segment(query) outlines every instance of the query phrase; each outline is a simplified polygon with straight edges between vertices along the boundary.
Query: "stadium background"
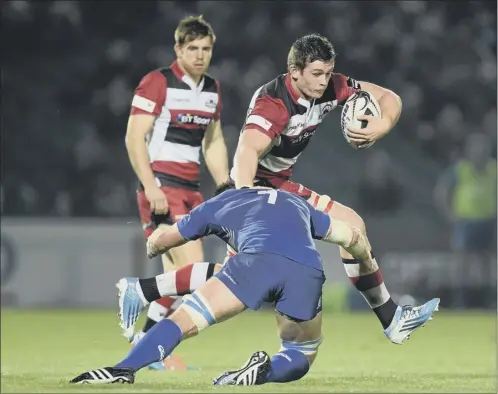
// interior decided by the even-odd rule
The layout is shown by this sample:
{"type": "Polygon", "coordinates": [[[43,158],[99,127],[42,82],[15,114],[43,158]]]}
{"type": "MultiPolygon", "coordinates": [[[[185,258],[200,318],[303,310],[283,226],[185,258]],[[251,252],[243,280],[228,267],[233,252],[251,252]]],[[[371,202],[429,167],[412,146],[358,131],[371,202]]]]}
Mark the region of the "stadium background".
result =
{"type": "MultiPolygon", "coordinates": [[[[15,342],[32,315],[47,323],[39,334],[56,341],[61,338],[50,336],[69,320],[85,327],[114,323],[106,309],[115,306],[114,282],[124,275],[152,275],[160,271],[160,261],[147,261],[135,201],[136,180],[128,161],[123,139],[133,90],[144,73],[173,62],[173,31],[179,19],[189,14],[203,14],[218,35],[209,73],[221,81],[223,102],[222,123],[231,159],[250,97],[256,88],[285,70],[287,49],[298,36],[315,31],[330,37],[338,53],[336,70],[357,79],[371,81],[399,93],[404,105],[401,119],[391,134],[367,151],[355,151],[348,147],[341,135],[338,110],[326,119],[295,170],[294,179],[356,209],[366,220],[369,235],[389,288],[396,299],[409,303],[440,295],[443,308],[496,309],[496,255],[462,261],[451,249],[452,226],[434,205],[433,190],[439,176],[462,157],[467,136],[482,132],[490,138],[496,158],[496,3],[484,1],[462,2],[383,1],[367,2],[273,2],[215,2],[7,1],[2,3],[2,163],[1,192],[2,232],[1,283],[2,307],[2,339],[9,338],[11,357],[16,353],[15,342]],[[105,308],[103,312],[50,311],[43,308],[105,308]]],[[[321,245],[328,278],[324,307],[330,319],[349,310],[366,308],[347,281],[336,248],[321,245]]],[[[207,259],[221,261],[225,246],[209,238],[204,245],[207,259]]],[[[472,322],[495,341],[491,326],[496,319],[489,313],[472,322]]],[[[458,312],[444,320],[447,327],[463,327],[473,319],[458,312]]],[[[202,192],[209,197],[215,188],[206,170],[202,172],[202,192]]],[[[25,364],[11,358],[10,372],[25,364]]],[[[116,335],[117,326],[105,329],[108,337],[116,335]]],[[[455,388],[472,390],[461,381],[455,388]]]]}

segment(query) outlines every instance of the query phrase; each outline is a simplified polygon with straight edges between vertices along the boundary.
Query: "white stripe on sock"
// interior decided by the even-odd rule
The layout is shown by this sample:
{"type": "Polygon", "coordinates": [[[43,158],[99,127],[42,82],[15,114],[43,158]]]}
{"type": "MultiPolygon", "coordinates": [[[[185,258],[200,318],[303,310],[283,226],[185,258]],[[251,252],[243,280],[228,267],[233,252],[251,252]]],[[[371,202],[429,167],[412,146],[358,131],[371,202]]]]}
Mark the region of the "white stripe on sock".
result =
{"type": "Polygon", "coordinates": [[[137,292],[137,293],[141,299],[145,306],[149,304],[149,301],[145,298],[144,294],[140,285],[140,282],[137,281],[135,288],[137,292]]]}
{"type": "Polygon", "coordinates": [[[163,297],[168,296],[172,296],[176,295],[177,290],[176,289],[176,271],[170,271],[163,274],[156,276],[156,281],[160,295],[163,297]]]}
{"type": "Polygon", "coordinates": [[[378,265],[375,259],[372,260],[373,264],[373,270],[363,264],[358,263],[356,264],[343,264],[345,268],[347,275],[351,278],[368,275],[374,272],[378,269],[379,269],[378,265]]]}
{"type": "Polygon", "coordinates": [[[151,319],[157,322],[161,321],[167,313],[168,309],[155,301],[151,303],[149,307],[147,316],[151,319]]]}
{"type": "Polygon", "coordinates": [[[176,299],[173,303],[170,308],[173,312],[174,311],[182,304],[183,296],[180,296],[176,297],[171,297],[176,299]]]}
{"type": "Polygon", "coordinates": [[[206,282],[206,277],[209,266],[209,263],[204,262],[202,263],[195,263],[193,264],[193,268],[191,273],[190,284],[190,291],[193,292],[206,282]]]}
{"type": "Polygon", "coordinates": [[[360,264],[358,263],[356,264],[344,264],[344,267],[347,274],[349,278],[351,278],[358,277],[360,274],[360,264]]]}
{"type": "Polygon", "coordinates": [[[361,292],[367,302],[371,308],[376,308],[386,303],[390,299],[390,295],[384,283],[384,282],[377,287],[361,292]]]}

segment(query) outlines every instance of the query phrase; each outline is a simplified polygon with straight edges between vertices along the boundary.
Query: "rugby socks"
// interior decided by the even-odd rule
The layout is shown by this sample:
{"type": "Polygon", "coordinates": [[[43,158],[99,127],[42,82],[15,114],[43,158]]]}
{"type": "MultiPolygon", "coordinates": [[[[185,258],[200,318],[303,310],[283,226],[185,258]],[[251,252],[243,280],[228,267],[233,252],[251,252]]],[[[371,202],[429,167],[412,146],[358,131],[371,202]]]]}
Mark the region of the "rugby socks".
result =
{"type": "Polygon", "coordinates": [[[342,259],[345,269],[350,280],[357,289],[363,296],[369,305],[377,316],[385,330],[390,324],[396,311],[397,306],[392,299],[384,283],[382,274],[373,254],[371,252],[371,259],[368,263],[355,259],[342,259]]]}
{"type": "Polygon", "coordinates": [[[162,297],[157,300],[152,302],[149,306],[146,322],[142,331],[145,333],[149,331],[156,323],[171,315],[181,303],[181,297],[162,297]]]}
{"type": "Polygon", "coordinates": [[[216,264],[203,262],[201,263],[193,263],[176,270],[167,272],[152,278],[143,279],[139,279],[139,283],[145,298],[148,302],[157,301],[160,297],[175,296],[181,296],[186,294],[190,294],[196,290],[215,274],[216,264]]]}
{"type": "Polygon", "coordinates": [[[149,307],[147,318],[143,331],[146,332],[159,321],[173,313],[181,303],[182,298],[178,296],[192,293],[201,286],[217,272],[222,266],[212,263],[203,262],[190,264],[174,271],[170,271],[152,278],[143,279],[139,279],[139,284],[146,301],[152,303],[149,307]]]}
{"type": "Polygon", "coordinates": [[[122,361],[115,365],[116,368],[131,368],[136,371],[155,362],[164,360],[178,345],[182,341],[183,334],[180,328],[176,323],[169,319],[164,319],[152,327],[149,331],[132,349],[130,353],[122,361]]]}
{"type": "Polygon", "coordinates": [[[300,351],[292,349],[286,349],[274,355],[271,359],[271,368],[266,378],[266,383],[283,383],[298,380],[305,376],[310,368],[310,364],[308,358],[300,351]]]}

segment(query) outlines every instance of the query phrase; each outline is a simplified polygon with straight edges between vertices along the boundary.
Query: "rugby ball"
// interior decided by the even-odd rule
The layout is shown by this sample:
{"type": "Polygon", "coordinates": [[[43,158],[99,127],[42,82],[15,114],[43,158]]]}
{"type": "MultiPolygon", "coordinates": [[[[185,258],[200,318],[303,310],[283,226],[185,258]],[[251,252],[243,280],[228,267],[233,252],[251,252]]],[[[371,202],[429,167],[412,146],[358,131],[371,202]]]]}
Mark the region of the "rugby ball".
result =
{"type": "Polygon", "coordinates": [[[364,120],[361,121],[356,118],[362,115],[372,115],[379,118],[381,117],[381,113],[380,106],[373,96],[369,93],[365,91],[360,91],[355,93],[348,98],[343,107],[341,114],[341,127],[343,135],[347,142],[355,149],[366,149],[373,145],[375,141],[361,144],[358,144],[351,142],[347,134],[349,126],[357,128],[365,128],[369,122],[364,120]]]}

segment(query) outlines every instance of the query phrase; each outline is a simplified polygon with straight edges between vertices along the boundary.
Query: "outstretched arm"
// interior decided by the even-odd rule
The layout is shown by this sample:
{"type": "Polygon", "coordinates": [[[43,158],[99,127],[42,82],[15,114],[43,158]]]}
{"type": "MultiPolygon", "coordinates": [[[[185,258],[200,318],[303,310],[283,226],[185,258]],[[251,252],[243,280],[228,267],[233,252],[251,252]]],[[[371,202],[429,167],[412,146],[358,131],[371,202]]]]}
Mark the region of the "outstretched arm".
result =
{"type": "Polygon", "coordinates": [[[359,229],[352,227],[346,223],[338,220],[331,219],[330,222],[329,228],[326,235],[322,239],[327,242],[337,244],[341,246],[356,259],[364,261],[370,260],[371,254],[371,247],[366,237],[359,229]]]}
{"type": "Polygon", "coordinates": [[[177,223],[170,227],[160,227],[152,233],[147,242],[147,254],[150,259],[159,254],[162,254],[174,247],[182,245],[189,241],[193,241],[209,234],[209,221],[210,216],[209,209],[206,201],[197,207],[184,217],[177,223]]]}
{"type": "Polygon", "coordinates": [[[178,228],[177,223],[176,225],[165,227],[160,227],[155,230],[150,236],[147,241],[147,254],[150,259],[158,255],[165,253],[170,249],[177,246],[180,246],[188,242],[181,234],[178,228]]]}
{"type": "Polygon", "coordinates": [[[336,244],[342,247],[356,259],[363,260],[370,260],[371,247],[365,235],[359,230],[340,220],[332,219],[329,215],[310,206],[312,229],[312,235],[314,239],[320,239],[327,242],[336,244]]]}
{"type": "Polygon", "coordinates": [[[259,159],[271,143],[271,138],[257,130],[248,127],[241,135],[234,158],[233,177],[236,188],[240,188],[245,186],[252,187],[257,170],[259,159]]]}

